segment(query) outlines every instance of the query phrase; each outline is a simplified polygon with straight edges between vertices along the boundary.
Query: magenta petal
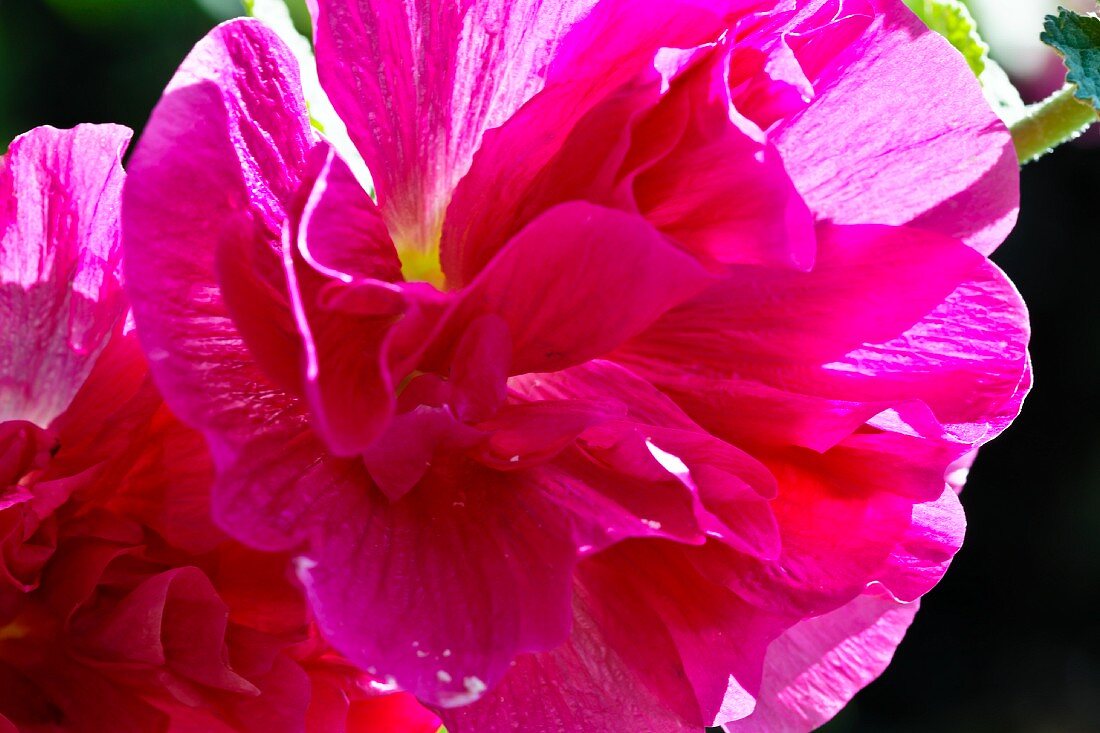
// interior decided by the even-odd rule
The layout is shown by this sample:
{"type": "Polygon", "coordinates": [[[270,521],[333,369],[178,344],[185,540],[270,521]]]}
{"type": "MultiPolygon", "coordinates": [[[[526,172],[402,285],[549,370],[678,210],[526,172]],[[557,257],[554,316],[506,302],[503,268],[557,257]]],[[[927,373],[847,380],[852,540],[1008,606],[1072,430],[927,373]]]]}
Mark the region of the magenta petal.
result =
{"type": "Polygon", "coordinates": [[[808,732],[828,721],[862,688],[879,676],[889,663],[917,611],[918,603],[901,604],[878,591],[871,590],[846,605],[825,615],[802,621],[771,644],[766,655],[762,686],[756,708],[750,716],[723,726],[727,733],[745,733],[808,732]]]}
{"type": "Polygon", "coordinates": [[[316,21],[316,40],[319,72],[327,92],[372,172],[391,231],[401,246],[426,247],[434,241],[453,185],[465,171],[485,129],[499,125],[539,88],[546,67],[566,30],[595,3],[591,0],[560,2],[481,0],[460,2],[401,2],[397,0],[342,0],[319,5],[316,21]]]}
{"type": "Polygon", "coordinates": [[[938,424],[922,432],[939,429],[951,439],[972,445],[981,445],[1002,432],[1018,415],[1032,381],[1027,347],[1030,333],[1027,309],[1015,287],[993,263],[984,260],[945,300],[906,331],[892,339],[866,345],[827,365],[822,378],[810,377],[807,386],[843,399],[858,395],[863,399],[890,400],[897,404],[901,394],[920,401],[929,408],[938,424]]]}
{"type": "Polygon", "coordinates": [[[961,543],[965,523],[956,496],[946,487],[944,472],[966,448],[950,443],[887,433],[857,433],[823,454],[793,449],[767,460],[779,483],[778,497],[771,503],[780,530],[782,552],[775,562],[716,554],[704,559],[714,577],[723,577],[738,593],[764,607],[788,610],[814,615],[833,610],[862,592],[870,581],[879,581],[903,600],[912,600],[930,589],[942,576],[961,543]]]}
{"type": "Polygon", "coordinates": [[[322,444],[309,428],[307,415],[298,412],[285,414],[280,421],[235,450],[233,461],[219,472],[212,495],[212,510],[217,523],[242,541],[253,547],[270,551],[286,550],[301,545],[306,539],[315,516],[322,514],[349,484],[366,481],[362,464],[327,455],[322,444]]]}
{"type": "Polygon", "coordinates": [[[757,611],[727,590],[713,584],[693,570],[676,551],[655,551],[652,545],[633,544],[591,558],[578,567],[573,630],[568,642],[552,651],[521,657],[494,693],[469,706],[441,712],[445,725],[453,733],[500,730],[518,730],[547,733],[569,730],[631,733],[638,730],[687,733],[749,714],[754,708],[766,646],[790,623],[786,618],[757,611]],[[615,696],[592,695],[592,691],[615,690],[615,696]]]}
{"type": "Polygon", "coordinates": [[[323,275],[347,283],[364,278],[392,282],[401,280],[401,264],[378,209],[347,164],[327,142],[320,142],[310,154],[311,168],[301,191],[299,234],[297,245],[310,265],[323,275]]]}
{"type": "Polygon", "coordinates": [[[363,669],[396,678],[399,684],[426,701],[445,706],[461,705],[476,699],[507,672],[510,662],[518,653],[553,648],[568,635],[570,582],[576,552],[564,514],[547,501],[537,481],[528,475],[504,474],[444,458],[441,466],[435,463],[416,489],[393,503],[373,487],[344,485],[344,493],[327,517],[313,526],[313,546],[298,568],[326,638],[363,669]]]}
{"type": "Polygon", "coordinates": [[[644,329],[666,310],[701,290],[712,279],[694,258],[675,247],[640,217],[580,202],[555,206],[522,230],[462,293],[451,324],[459,324],[489,313],[498,315],[509,327],[513,345],[512,372],[552,371],[598,357],[644,329]]]}
{"type": "Polygon", "coordinates": [[[132,132],[115,125],[82,125],[70,130],[40,127],[17,138],[0,162],[0,354],[0,420],[27,420],[44,428],[65,410],[94,365],[124,307],[120,283],[119,210],[123,177],[121,158],[132,132]]]}
{"type": "Polygon", "coordinates": [[[309,168],[292,208],[283,237],[282,262],[304,368],[303,391],[310,407],[315,427],[334,454],[354,457],[381,433],[394,411],[394,379],[386,362],[385,343],[392,329],[408,327],[408,305],[388,280],[400,278],[400,262],[375,206],[346,165],[326,143],[313,149],[309,168]],[[380,313],[346,312],[354,300],[358,312],[367,293],[381,295],[380,313]]]}
{"type": "Polygon", "coordinates": [[[805,111],[778,127],[776,142],[798,187],[817,217],[840,223],[912,224],[964,240],[983,253],[991,252],[1013,228],[1018,210],[1018,165],[1009,134],[984,99],[979,85],[963,58],[939,35],[931,31],[899,1],[877,2],[879,14],[862,38],[848,47],[837,61],[843,69],[818,85],[817,96],[805,111]]]}
{"type": "MultiPolygon", "coordinates": [[[[912,228],[820,226],[818,260],[810,273],[739,268],[725,281],[665,316],[622,351],[620,357],[656,384],[675,392],[698,420],[724,437],[756,441],[739,414],[714,405],[770,403],[778,415],[793,412],[783,423],[793,428],[801,422],[828,427],[829,432],[794,441],[818,450],[829,447],[844,431],[888,408],[923,411],[923,425],[912,428],[928,436],[979,445],[997,435],[1016,415],[1029,384],[1027,351],[1028,331],[1026,310],[1015,289],[995,267],[961,242],[912,228]],[[675,367],[686,349],[700,366],[690,375],[675,367]]],[[[777,431],[774,426],[757,434],[764,438],[777,431]]],[[[751,422],[760,411],[754,408],[745,419],[751,422]]]]}
{"type": "Polygon", "coordinates": [[[182,418],[203,429],[221,461],[225,451],[248,440],[253,431],[285,408],[286,396],[254,362],[226,304],[219,285],[218,249],[248,251],[260,244],[276,256],[287,203],[298,186],[298,173],[313,142],[293,56],[269,29],[256,21],[242,20],[224,24],[204,38],[184,62],[154,112],[130,162],[123,217],[128,292],[146,353],[165,397],[182,418]]]}
{"type": "Polygon", "coordinates": [[[819,364],[838,358],[863,343],[882,341],[900,334],[941,303],[962,280],[979,268],[984,258],[955,240],[920,231],[876,226],[842,227],[823,225],[818,227],[818,259],[812,271],[803,273],[777,269],[733,268],[726,279],[663,318],[636,342],[639,352],[657,354],[689,349],[694,358],[725,372],[738,372],[744,376],[771,375],[784,362],[819,364]]]}
{"type": "Polygon", "coordinates": [[[565,2],[481,0],[400,2],[396,0],[343,0],[318,5],[316,40],[319,72],[326,90],[375,178],[382,210],[399,245],[426,248],[435,243],[453,187],[466,172],[486,130],[503,123],[546,84],[547,76],[567,78],[583,87],[574,96],[578,101],[618,85],[651,63],[654,49],[679,42],[711,40],[722,30],[723,16],[748,3],[741,0],[681,0],[656,6],[634,0],[569,0],[565,2]]]}

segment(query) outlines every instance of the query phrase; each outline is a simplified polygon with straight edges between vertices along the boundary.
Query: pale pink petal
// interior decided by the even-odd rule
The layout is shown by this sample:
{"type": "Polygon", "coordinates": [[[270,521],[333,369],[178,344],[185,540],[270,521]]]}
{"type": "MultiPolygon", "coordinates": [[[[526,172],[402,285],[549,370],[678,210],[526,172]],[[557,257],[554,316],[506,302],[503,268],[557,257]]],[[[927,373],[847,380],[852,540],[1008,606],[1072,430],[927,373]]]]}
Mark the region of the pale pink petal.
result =
{"type": "MultiPolygon", "coordinates": [[[[862,38],[842,51],[830,73],[816,85],[816,97],[807,109],[776,128],[776,142],[798,187],[817,216],[841,224],[873,223],[914,225],[963,239],[983,253],[991,252],[1013,227],[1018,209],[1018,165],[1009,134],[983,97],[979,84],[964,60],[941,35],[931,31],[898,0],[873,0],[878,14],[862,38]]],[[[822,4],[815,1],[805,13],[822,4]]]]}
{"type": "Polygon", "coordinates": [[[42,126],[17,138],[0,164],[0,421],[24,419],[45,427],[65,410],[90,371],[124,309],[120,282],[119,209],[123,177],[121,158],[131,134],[126,128],[112,125],[82,125],[67,131],[42,126]]]}
{"type": "Polygon", "coordinates": [[[771,644],[766,655],[763,680],[756,708],[750,716],[723,726],[728,733],[808,733],[829,720],[862,688],[879,676],[889,663],[917,611],[918,603],[900,603],[881,593],[872,590],[831,613],[802,621],[771,644]]]}

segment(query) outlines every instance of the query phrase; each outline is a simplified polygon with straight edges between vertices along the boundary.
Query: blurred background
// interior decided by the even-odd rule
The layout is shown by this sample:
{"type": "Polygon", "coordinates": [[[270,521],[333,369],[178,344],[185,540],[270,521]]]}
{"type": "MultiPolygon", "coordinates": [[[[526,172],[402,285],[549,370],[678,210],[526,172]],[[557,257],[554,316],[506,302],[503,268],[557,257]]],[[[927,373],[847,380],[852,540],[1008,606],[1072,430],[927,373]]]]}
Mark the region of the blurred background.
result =
{"type": "MultiPolygon", "coordinates": [[[[1023,212],[1017,230],[994,258],[1018,285],[1031,309],[1034,330],[1033,349],[1037,386],[1014,428],[982,452],[963,495],[969,518],[968,538],[946,579],[930,595],[891,667],[823,731],[830,733],[1097,733],[1100,729],[1100,298],[1097,274],[1100,264],[1100,152],[1095,133],[1023,169],[1023,212]]],[[[219,20],[240,13],[237,0],[0,0],[0,151],[17,134],[41,123],[65,128],[80,122],[119,122],[139,131],[173,70],[197,39],[219,20]]],[[[1060,61],[1037,42],[1043,16],[1058,4],[1044,0],[975,0],[973,8],[994,51],[1032,101],[1062,84],[1060,61]]]]}

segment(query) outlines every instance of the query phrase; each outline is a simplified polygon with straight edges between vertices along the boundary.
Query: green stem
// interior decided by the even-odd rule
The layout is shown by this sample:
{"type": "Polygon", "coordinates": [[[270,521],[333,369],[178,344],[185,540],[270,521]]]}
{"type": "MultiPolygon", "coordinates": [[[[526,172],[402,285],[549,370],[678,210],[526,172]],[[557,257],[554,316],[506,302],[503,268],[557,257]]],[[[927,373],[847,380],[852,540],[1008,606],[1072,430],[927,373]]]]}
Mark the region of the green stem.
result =
{"type": "Polygon", "coordinates": [[[1076,97],[1076,85],[1069,84],[1043,101],[1028,107],[1023,117],[1011,125],[1010,129],[1019,160],[1023,164],[1038,159],[1058,146],[1079,136],[1098,119],[1098,112],[1091,104],[1076,97]]]}

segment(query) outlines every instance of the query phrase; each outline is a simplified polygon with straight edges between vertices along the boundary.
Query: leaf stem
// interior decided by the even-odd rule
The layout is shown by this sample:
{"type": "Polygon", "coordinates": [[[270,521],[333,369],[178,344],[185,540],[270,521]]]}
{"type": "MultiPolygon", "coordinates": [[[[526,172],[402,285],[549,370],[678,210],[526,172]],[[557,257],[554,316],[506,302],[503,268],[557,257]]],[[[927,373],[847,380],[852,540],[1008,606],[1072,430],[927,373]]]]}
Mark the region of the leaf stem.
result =
{"type": "Polygon", "coordinates": [[[1097,110],[1089,103],[1076,97],[1077,86],[1068,84],[1041,102],[1028,106],[1023,116],[1010,126],[1010,130],[1020,163],[1024,164],[1036,160],[1060,145],[1078,137],[1093,123],[1098,120],[1097,110]]]}

